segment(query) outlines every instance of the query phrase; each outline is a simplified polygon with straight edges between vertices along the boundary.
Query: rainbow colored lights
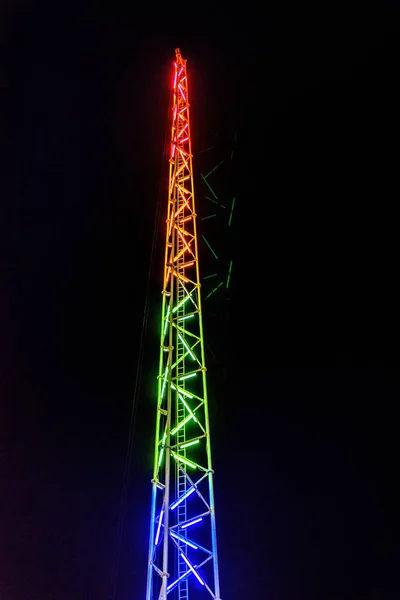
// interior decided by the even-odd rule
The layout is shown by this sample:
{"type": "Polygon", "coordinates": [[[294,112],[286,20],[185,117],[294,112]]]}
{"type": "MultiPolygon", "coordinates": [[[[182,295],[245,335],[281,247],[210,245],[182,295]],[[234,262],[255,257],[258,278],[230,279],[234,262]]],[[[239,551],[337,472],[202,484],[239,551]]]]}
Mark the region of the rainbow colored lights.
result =
{"type": "Polygon", "coordinates": [[[165,249],[156,416],[156,422],[146,600],[165,600],[173,589],[178,600],[196,599],[205,594],[216,600],[220,598],[212,466],[209,427],[206,369],[205,365],[196,220],[190,128],[188,78],[186,63],[177,48],[174,64],[169,182],[165,235],[165,249]]]}

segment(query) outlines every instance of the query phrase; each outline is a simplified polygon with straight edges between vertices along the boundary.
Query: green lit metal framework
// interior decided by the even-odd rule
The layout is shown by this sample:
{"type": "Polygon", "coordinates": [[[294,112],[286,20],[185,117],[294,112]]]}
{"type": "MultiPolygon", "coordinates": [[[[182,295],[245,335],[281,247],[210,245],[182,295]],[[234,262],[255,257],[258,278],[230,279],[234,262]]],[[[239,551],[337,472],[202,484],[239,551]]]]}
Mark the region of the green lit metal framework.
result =
{"type": "Polygon", "coordinates": [[[190,129],[188,85],[186,62],[177,48],[174,67],[171,145],[161,322],[156,424],[153,474],[146,600],[166,600],[168,594],[179,600],[196,599],[208,594],[216,600],[220,598],[216,529],[207,389],[207,377],[203,333],[201,294],[190,129]]]}
{"type": "MultiPolygon", "coordinates": [[[[227,249],[227,234],[232,228],[234,214],[236,203],[236,197],[232,196],[227,200],[222,200],[214,179],[218,180],[220,173],[228,163],[232,163],[237,139],[237,130],[234,135],[232,146],[225,157],[205,173],[201,173],[201,182],[203,183],[205,204],[203,208],[205,215],[201,217],[201,221],[208,223],[211,234],[212,230],[210,225],[216,223],[213,229],[214,237],[202,233],[201,238],[209,258],[207,271],[202,274],[202,283],[203,297],[206,302],[216,294],[219,295],[221,291],[230,287],[233,268],[233,260],[230,254],[231,249],[229,243],[227,249]]],[[[207,148],[204,152],[210,151],[215,148],[207,148]]]]}

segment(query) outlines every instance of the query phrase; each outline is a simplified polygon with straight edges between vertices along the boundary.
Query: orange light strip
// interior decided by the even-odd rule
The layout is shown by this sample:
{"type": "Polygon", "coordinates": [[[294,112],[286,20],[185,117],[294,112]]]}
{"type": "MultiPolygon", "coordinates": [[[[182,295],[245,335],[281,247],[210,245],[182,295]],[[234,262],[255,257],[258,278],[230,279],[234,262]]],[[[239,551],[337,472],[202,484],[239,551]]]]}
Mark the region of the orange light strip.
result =
{"type": "Polygon", "coordinates": [[[185,200],[185,204],[180,207],[176,213],[175,217],[176,217],[186,208],[190,211],[192,212],[190,207],[185,198],[182,198],[185,200]]]}
{"type": "MultiPolygon", "coordinates": [[[[184,187],[185,186],[180,185],[180,182],[176,184],[176,188],[182,200],[187,203],[191,196],[191,191],[184,187]]],[[[185,179],[183,178],[180,180],[182,181],[185,179]]],[[[189,204],[188,207],[189,209],[189,204]]]]}
{"type": "Polygon", "coordinates": [[[183,275],[183,274],[176,272],[178,271],[173,271],[173,275],[186,282],[187,283],[191,282],[191,280],[183,275]]]}
{"type": "Polygon", "coordinates": [[[188,252],[194,257],[195,257],[194,253],[193,252],[186,241],[181,232],[179,228],[175,225],[175,229],[177,230],[178,234],[183,242],[188,252]]]}
{"type": "MultiPolygon", "coordinates": [[[[184,132],[187,127],[188,127],[188,123],[186,123],[184,127],[181,130],[177,137],[179,138],[184,132]]],[[[186,139],[188,139],[187,137],[186,139]]]]}
{"type": "Polygon", "coordinates": [[[189,167],[188,162],[186,159],[187,153],[182,150],[182,148],[179,148],[179,152],[183,161],[184,161],[184,166],[188,169],[186,170],[190,171],[189,167]]]}
{"type": "Polygon", "coordinates": [[[178,254],[173,258],[173,262],[176,262],[187,250],[186,248],[182,248],[184,249],[180,250],[178,254]]]}
{"type": "MultiPolygon", "coordinates": [[[[177,172],[177,176],[178,175],[184,170],[185,170],[186,167],[187,169],[187,164],[185,161],[184,163],[179,169],[177,172]]],[[[181,160],[185,160],[184,158],[181,160]]]]}
{"type": "Polygon", "coordinates": [[[191,266],[196,263],[195,262],[193,259],[193,261],[180,265],[180,268],[186,268],[191,266]]]}
{"type": "Polygon", "coordinates": [[[190,156],[190,155],[184,147],[179,147],[179,150],[182,155],[182,156],[186,156],[188,159],[190,156]]]}
{"type": "Polygon", "coordinates": [[[168,234],[168,238],[170,238],[172,231],[172,226],[174,218],[174,212],[172,209],[171,216],[169,222],[168,234]]]}
{"type": "Polygon", "coordinates": [[[172,178],[170,184],[169,197],[170,195],[170,201],[173,202],[172,198],[171,200],[172,192],[172,191],[175,185],[175,173],[173,173],[172,178]]]}
{"type": "MultiPolygon", "coordinates": [[[[177,226],[177,228],[181,233],[181,234],[185,236],[189,236],[193,238],[194,236],[189,232],[183,228],[180,228],[178,224],[177,226]]],[[[190,241],[189,243],[191,243],[190,241]]]]}

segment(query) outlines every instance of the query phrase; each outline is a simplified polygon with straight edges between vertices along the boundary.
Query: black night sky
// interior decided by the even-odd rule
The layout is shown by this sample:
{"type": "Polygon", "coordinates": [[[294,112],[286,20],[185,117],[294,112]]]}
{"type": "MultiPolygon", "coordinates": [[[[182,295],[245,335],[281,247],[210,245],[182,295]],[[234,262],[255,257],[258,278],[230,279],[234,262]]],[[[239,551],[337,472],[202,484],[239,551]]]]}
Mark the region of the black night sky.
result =
{"type": "Polygon", "coordinates": [[[134,437],[114,598],[110,589],[116,544],[122,485],[157,202],[160,187],[172,62],[176,45],[188,60],[194,145],[198,148],[238,131],[236,163],[230,187],[236,189],[237,209],[232,252],[236,261],[228,307],[229,327],[209,331],[208,345],[219,349],[210,364],[212,428],[223,600],[391,600],[399,597],[398,430],[396,416],[399,401],[398,296],[399,100],[400,12],[394,1],[350,8],[350,3],[331,3],[328,8],[272,0],[262,4],[163,3],[3,0],[0,19],[1,168],[0,489],[0,600],[138,600],[144,598],[154,417],[152,392],[158,357],[157,322],[161,265],[157,261],[150,277],[150,309],[135,419],[134,437]]]}

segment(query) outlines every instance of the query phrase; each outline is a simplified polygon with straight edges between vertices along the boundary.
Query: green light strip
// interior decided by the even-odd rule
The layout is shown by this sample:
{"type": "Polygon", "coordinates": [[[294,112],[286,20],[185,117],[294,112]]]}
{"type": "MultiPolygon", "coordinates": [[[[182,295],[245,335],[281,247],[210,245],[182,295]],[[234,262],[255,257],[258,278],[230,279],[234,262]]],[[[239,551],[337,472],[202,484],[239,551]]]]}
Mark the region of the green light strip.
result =
{"type": "Polygon", "coordinates": [[[195,339],[198,344],[199,338],[196,334],[195,334],[189,331],[183,327],[177,327],[177,330],[181,332],[181,334],[184,334],[190,337],[195,339]]]}
{"type": "Polygon", "coordinates": [[[164,433],[162,440],[162,446],[160,452],[158,464],[158,467],[160,467],[162,460],[164,450],[164,446],[166,439],[166,433],[164,433]]]}
{"type": "Polygon", "coordinates": [[[175,452],[171,451],[171,455],[178,461],[183,463],[195,469],[199,468],[198,467],[195,463],[176,454],[175,452]]]}
{"type": "Polygon", "coordinates": [[[181,317],[177,320],[181,321],[194,317],[194,313],[188,315],[186,315],[182,317],[181,317]]]}
{"type": "Polygon", "coordinates": [[[189,398],[193,398],[194,396],[185,390],[179,388],[179,390],[172,382],[171,384],[171,388],[174,390],[178,390],[178,394],[180,393],[189,398]]]}
{"type": "Polygon", "coordinates": [[[170,305],[168,305],[166,314],[165,318],[164,329],[164,335],[165,337],[166,333],[169,321],[168,318],[169,320],[170,305]]]}
{"type": "Polygon", "coordinates": [[[161,398],[163,398],[167,378],[168,370],[168,366],[166,366],[166,368],[163,381],[161,393],[161,398]]]}
{"type": "Polygon", "coordinates": [[[173,308],[173,313],[174,313],[189,299],[191,294],[188,294],[180,303],[173,308]]]}
{"type": "Polygon", "coordinates": [[[191,378],[197,376],[197,372],[193,372],[193,373],[188,374],[181,377],[179,377],[179,381],[191,378]]]}
{"type": "Polygon", "coordinates": [[[162,447],[160,451],[158,465],[159,468],[161,465],[164,451],[164,447],[162,447]]]}
{"type": "Polygon", "coordinates": [[[204,281],[206,279],[212,278],[218,275],[219,274],[216,273],[203,277],[204,281]]]}
{"type": "Polygon", "coordinates": [[[210,250],[217,260],[218,260],[218,257],[207,240],[203,234],[202,237],[205,242],[209,248],[210,250]]]}
{"type": "Polygon", "coordinates": [[[200,154],[208,151],[215,148],[213,147],[215,146],[210,146],[212,147],[209,147],[205,149],[198,152],[198,154],[200,154]]]}
{"type": "Polygon", "coordinates": [[[190,442],[188,442],[180,446],[180,449],[183,449],[199,443],[201,441],[198,439],[190,442]]]}
{"type": "Polygon", "coordinates": [[[232,266],[232,261],[233,263],[232,259],[230,262],[228,274],[226,286],[227,289],[229,286],[230,281],[232,266]]]}
{"type": "Polygon", "coordinates": [[[184,346],[189,354],[193,360],[196,360],[196,358],[192,351],[181,335],[178,332],[178,337],[181,341],[184,346]]]}
{"type": "Polygon", "coordinates": [[[206,178],[207,178],[218,168],[223,164],[224,160],[223,160],[213,168],[205,177],[206,178]]]}
{"type": "Polygon", "coordinates": [[[209,197],[205,196],[205,198],[218,205],[220,204],[213,199],[209,197]]]}
{"type": "Polygon", "coordinates": [[[180,429],[189,421],[192,419],[192,415],[189,414],[185,419],[178,424],[170,433],[172,436],[180,429]]]}
{"type": "Polygon", "coordinates": [[[221,282],[217,285],[219,286],[217,286],[204,298],[206,299],[208,298],[220,288],[223,284],[223,282],[221,282]]]}
{"type": "Polygon", "coordinates": [[[212,214],[202,218],[201,220],[203,221],[217,216],[216,213],[214,213],[212,214]]]}
{"type": "Polygon", "coordinates": [[[210,190],[215,199],[218,200],[218,198],[217,196],[210,185],[207,181],[203,175],[201,175],[202,179],[203,179],[207,186],[210,190]]]}
{"type": "Polygon", "coordinates": [[[198,422],[193,412],[188,405],[184,399],[178,391],[178,396],[181,401],[185,407],[186,409],[192,417],[193,419],[196,423],[198,422]]]}
{"type": "Polygon", "coordinates": [[[231,225],[233,213],[235,202],[235,196],[232,201],[231,209],[229,218],[228,227],[232,226],[231,225]]]}

